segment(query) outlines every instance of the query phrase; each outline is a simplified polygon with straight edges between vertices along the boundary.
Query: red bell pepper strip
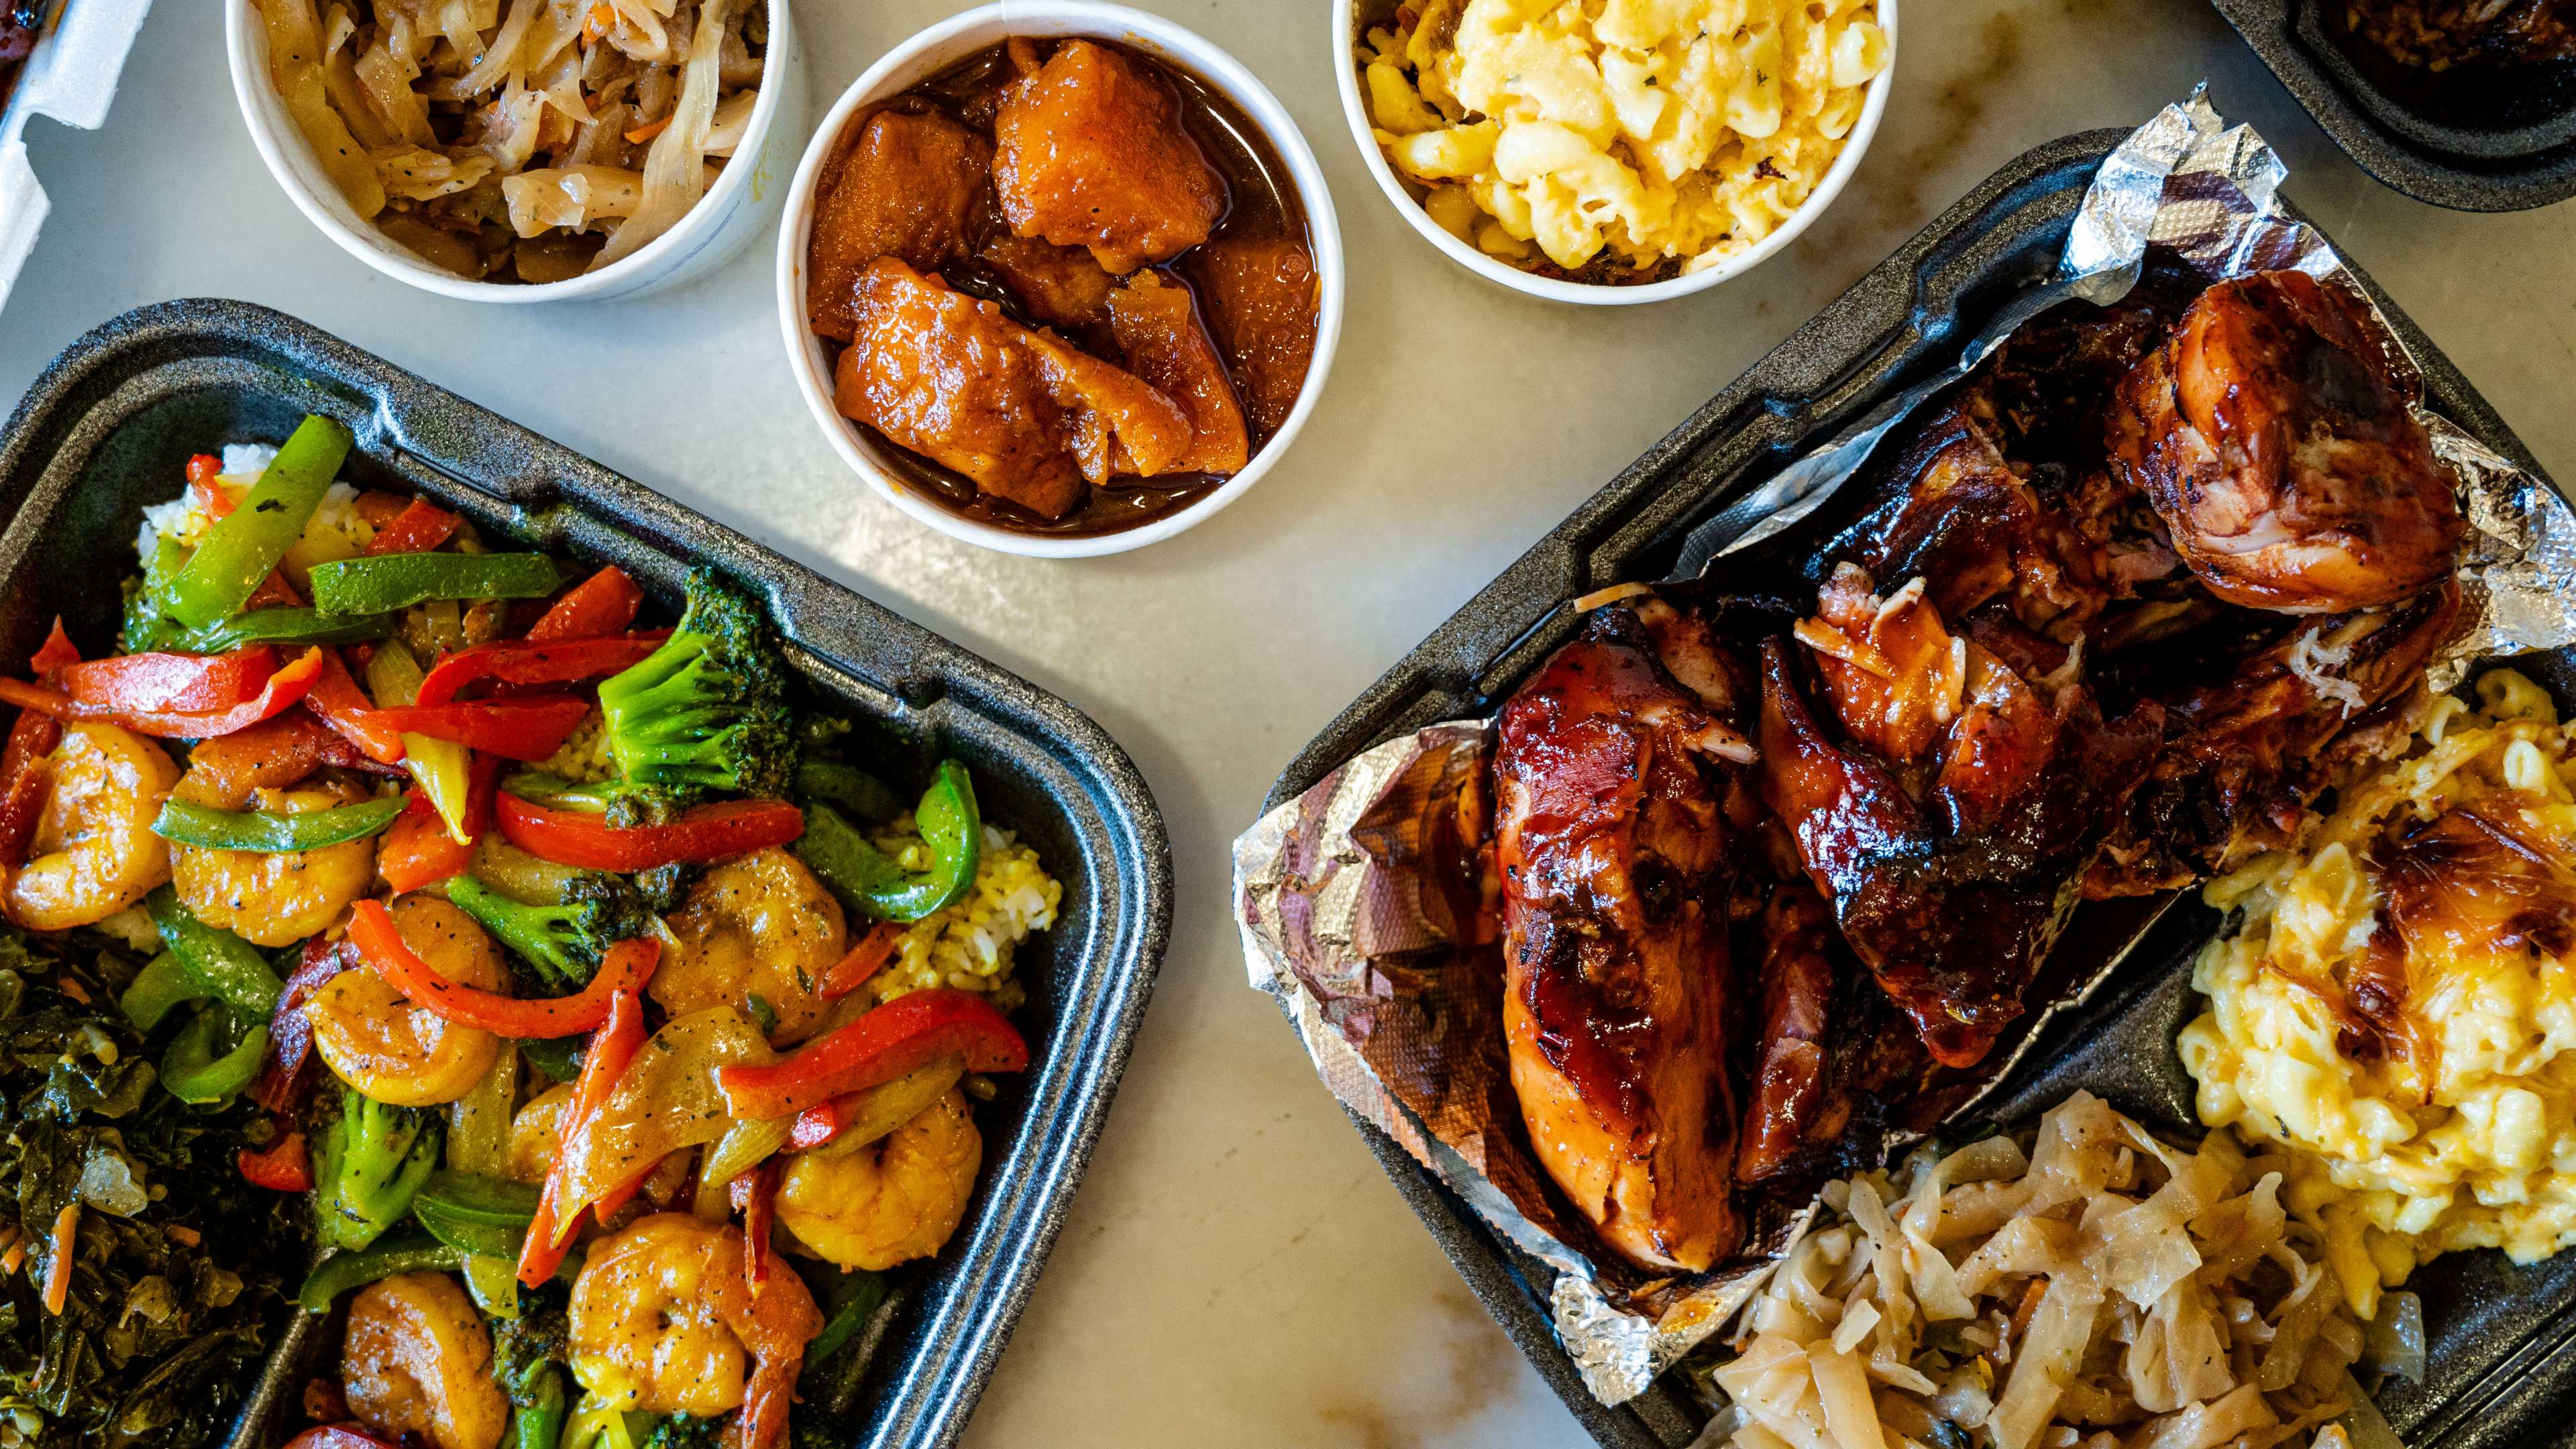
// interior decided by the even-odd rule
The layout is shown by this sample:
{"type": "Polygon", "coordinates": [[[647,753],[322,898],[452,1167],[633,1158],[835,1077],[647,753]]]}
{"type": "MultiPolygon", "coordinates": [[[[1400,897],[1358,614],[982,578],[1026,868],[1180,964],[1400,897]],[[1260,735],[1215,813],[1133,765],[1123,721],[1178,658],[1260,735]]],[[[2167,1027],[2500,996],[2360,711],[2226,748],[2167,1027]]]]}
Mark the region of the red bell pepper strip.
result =
{"type": "Polygon", "coordinates": [[[573,696],[547,695],[452,704],[398,706],[373,711],[374,721],[396,730],[465,744],[473,749],[524,762],[544,761],[557,751],[590,711],[588,702],[573,696]]]}
{"type": "Polygon", "coordinates": [[[895,957],[908,928],[895,922],[883,921],[878,923],[825,972],[817,993],[826,1000],[835,999],[848,994],[864,984],[895,957]]]}
{"type": "Polygon", "coordinates": [[[533,643],[613,635],[630,627],[643,602],[642,590],[620,569],[610,564],[559,598],[529,630],[525,638],[533,643]]]}
{"type": "Polygon", "coordinates": [[[710,861],[792,841],[804,832],[803,812],[787,801],[743,800],[717,802],[690,809],[665,824],[622,828],[610,826],[597,816],[542,807],[504,791],[496,802],[501,833],[514,845],[545,860],[582,869],[636,872],[672,863],[710,861]]]}
{"type": "Polygon", "coordinates": [[[435,550],[454,534],[460,522],[458,515],[438,507],[425,499],[414,498],[402,512],[378,529],[364,552],[370,556],[435,550]]]}
{"type": "Polygon", "coordinates": [[[477,645],[443,656],[424,678],[415,703],[424,706],[448,705],[465,686],[484,681],[507,685],[567,683],[621,672],[653,654],[669,638],[669,631],[661,630],[594,638],[534,641],[501,641],[477,645]]]}
{"type": "Polygon", "coordinates": [[[1024,1037],[980,994],[947,988],[913,992],[882,1004],[773,1065],[724,1067],[718,1071],[718,1083],[735,1117],[765,1119],[794,1115],[832,1098],[882,1084],[946,1056],[962,1056],[971,1072],[1025,1071],[1030,1057],[1024,1037]]]}
{"type": "Polygon", "coordinates": [[[280,572],[273,570],[244,601],[243,612],[272,607],[298,607],[304,605],[305,599],[280,572]]]}
{"type": "Polygon", "coordinates": [[[407,753],[399,732],[375,718],[372,702],[358,685],[337,650],[325,653],[322,669],[306,697],[306,705],[334,731],[372,759],[387,765],[401,764],[407,753]]]}
{"type": "MultiPolygon", "coordinates": [[[[568,1168],[616,1084],[645,1041],[639,983],[612,992],[602,1028],[590,1041],[564,1124],[556,1159],[546,1178],[534,1218],[526,1234],[518,1267],[519,1282],[532,1288],[552,1278],[570,1243],[572,1222],[558,1221],[568,1168]]],[[[607,963],[603,962],[601,977],[608,973],[607,963]]]]}
{"type": "MultiPolygon", "coordinates": [[[[61,740],[61,727],[55,716],[38,708],[22,708],[0,750],[0,871],[11,870],[24,863],[49,793],[50,773],[44,762],[61,740]]],[[[30,660],[31,671],[40,682],[57,680],[63,669],[80,662],[79,650],[71,644],[57,617],[46,640],[30,660]]]]}
{"type": "Polygon", "coordinates": [[[202,712],[229,709],[253,697],[276,666],[276,650],[267,644],[256,644],[215,656],[163,653],[131,654],[71,665],[61,672],[61,687],[76,701],[105,708],[151,712],[202,712]]]}
{"type": "Polygon", "coordinates": [[[222,459],[214,454],[197,454],[190,457],[185,466],[185,476],[192,489],[196,490],[200,506],[212,508],[205,500],[215,491],[211,485],[222,473],[222,459]]]}
{"type": "Polygon", "coordinates": [[[379,845],[378,872],[397,896],[463,873],[470,865],[475,847],[457,843],[427,797],[415,789],[408,794],[405,810],[386,831],[379,845]]]}
{"type": "Polygon", "coordinates": [[[303,699],[321,670],[322,650],[317,647],[271,674],[255,698],[227,710],[210,713],[147,712],[99,707],[83,703],[56,690],[0,677],[0,702],[42,710],[59,717],[111,722],[138,733],[163,738],[202,740],[234,733],[272,717],[303,699]]]}
{"type": "Polygon", "coordinates": [[[515,1038],[556,1038],[591,1030],[610,1018],[613,997],[618,991],[640,989],[659,962],[660,943],[647,937],[620,941],[609,948],[592,980],[576,995],[554,998],[514,999],[448,979],[429,967],[406,945],[382,901],[368,900],[355,905],[347,934],[373,969],[413,1004],[455,1023],[515,1038]]]}
{"type": "Polygon", "coordinates": [[[758,1164],[736,1176],[728,1186],[729,1202],[742,1213],[745,1244],[743,1277],[750,1296],[756,1300],[769,1281],[771,1258],[770,1245],[778,1180],[777,1164],[774,1158],[758,1164]]]}
{"type": "Polygon", "coordinates": [[[300,1193],[312,1190],[313,1182],[305,1139],[301,1131],[287,1131],[267,1149],[258,1152],[244,1147],[238,1154],[237,1164],[242,1176],[256,1186],[284,1193],[300,1193]]]}
{"type": "Polygon", "coordinates": [[[356,949],[345,941],[330,943],[318,936],[306,940],[298,967],[288,975],[269,1025],[269,1036],[260,1071],[248,1090],[254,1099],[271,1111],[285,1116],[297,1110],[311,1077],[312,1028],[303,1008],[333,977],[362,965],[356,949]]]}

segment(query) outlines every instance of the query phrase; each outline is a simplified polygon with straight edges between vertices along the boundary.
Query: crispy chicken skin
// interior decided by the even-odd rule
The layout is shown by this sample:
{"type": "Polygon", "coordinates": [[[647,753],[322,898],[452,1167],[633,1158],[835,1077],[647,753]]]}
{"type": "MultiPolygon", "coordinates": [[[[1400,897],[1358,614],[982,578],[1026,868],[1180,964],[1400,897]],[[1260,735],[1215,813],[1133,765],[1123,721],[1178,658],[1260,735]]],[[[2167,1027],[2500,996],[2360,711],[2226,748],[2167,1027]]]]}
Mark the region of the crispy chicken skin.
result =
{"type": "Polygon", "coordinates": [[[862,272],[854,290],[858,300],[856,338],[837,365],[835,406],[845,415],[876,428],[891,440],[963,474],[979,488],[1051,519],[1069,511],[1084,499],[1086,482],[1106,483],[1114,455],[1122,453],[1143,474],[1169,470],[1187,453],[1195,436],[1188,416],[1175,401],[1131,374],[1090,357],[1051,336],[1014,325],[994,305],[957,292],[891,257],[878,257],[862,272]]]}
{"type": "MultiPolygon", "coordinates": [[[[1747,744],[1657,658],[1657,631],[1702,654],[1684,667],[1725,669],[1704,636],[1668,613],[1653,631],[1625,606],[1596,610],[1586,635],[1561,649],[1503,709],[1496,765],[1506,938],[1505,1034],[1512,1082],[1539,1162],[1612,1248],[1650,1270],[1708,1269],[1736,1245],[1742,1226],[1731,1200],[1737,1110],[1728,1063],[1737,1017],[1729,958],[1732,831],[1715,780],[1749,756],[1747,744]]],[[[1721,671],[1701,678],[1720,691],[1730,682],[1721,671]]]]}
{"type": "Polygon", "coordinates": [[[1002,208],[1015,234],[1065,246],[1086,246],[1107,272],[1123,275],[1146,263],[1159,263],[1207,240],[1226,209],[1226,184],[1182,125],[1178,100],[1160,78],[1115,51],[1083,39],[1063,42],[1040,67],[1027,43],[1014,40],[1012,55],[1024,74],[1009,87],[996,117],[994,179],[1002,208]]]}
{"type": "Polygon", "coordinates": [[[808,317],[817,334],[846,342],[855,334],[858,275],[878,256],[895,256],[917,272],[934,272],[973,250],[990,177],[992,146],[987,139],[939,113],[884,111],[870,118],[856,142],[836,164],[818,200],[808,267],[808,317]]]}
{"type": "Polygon", "coordinates": [[[2434,459],[2428,435],[2409,409],[2415,394],[2370,337],[2360,302],[2299,272],[2268,272],[2211,286],[2193,302],[2167,342],[2130,370],[2108,419],[2114,465],[2164,519],[2177,553],[2214,595],[2229,603],[2290,613],[2329,613],[2389,604],[2421,592],[2452,570],[2463,528],[2450,476],[2434,459]]]}

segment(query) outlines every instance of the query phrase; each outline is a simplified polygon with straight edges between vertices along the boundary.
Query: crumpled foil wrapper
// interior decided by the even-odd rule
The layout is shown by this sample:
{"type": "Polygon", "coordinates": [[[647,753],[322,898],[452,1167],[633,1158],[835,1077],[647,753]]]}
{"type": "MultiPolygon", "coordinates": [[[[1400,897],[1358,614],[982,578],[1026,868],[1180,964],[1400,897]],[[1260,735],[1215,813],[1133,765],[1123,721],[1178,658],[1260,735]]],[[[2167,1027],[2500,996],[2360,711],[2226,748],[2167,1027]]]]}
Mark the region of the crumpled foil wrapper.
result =
{"type": "MultiPolygon", "coordinates": [[[[1709,1274],[1656,1279],[1607,1249],[1556,1190],[1530,1151],[1511,1087],[1501,1028],[1502,967],[1495,902],[1485,898],[1476,854],[1490,827],[1491,721],[1442,723],[1365,751],[1257,823],[1234,844],[1234,902],[1252,985],[1278,999],[1334,1097],[1418,1159],[1503,1239],[1556,1272],[1551,1297],[1555,1329],[1591,1392],[1604,1404],[1624,1403],[1725,1324],[1813,1215],[1813,1201],[1777,1197],[1746,1202],[1748,1235],[1736,1258],[1709,1274]]],[[[2023,322],[2067,298],[2114,303],[2138,282],[2149,245],[2169,248],[2212,279],[2296,267],[2367,298],[2332,247],[2278,204],[2284,164],[2250,127],[2228,127],[2198,93],[2161,113],[2108,156],[2091,184],[2052,282],[2015,301],[1963,351],[1956,367],[1900,394],[1699,525],[1685,542],[1675,580],[1697,579],[1711,561],[1780,532],[1822,503],[1918,407],[1983,361],[2023,322]]],[[[2439,456],[2458,473],[2470,535],[2461,572],[2474,625],[2432,667],[2435,687],[2454,687],[2475,660],[2576,643],[2576,513],[2542,481],[2441,417],[2419,409],[2439,456]]],[[[2018,1065],[2049,1020],[2085,999],[2154,916],[2122,921],[2079,978],[2044,973],[2032,996],[2041,1001],[1963,1088],[1962,1116],[2018,1065]]],[[[2401,369],[2418,366],[2382,316],[2382,342],[2401,369]]]]}

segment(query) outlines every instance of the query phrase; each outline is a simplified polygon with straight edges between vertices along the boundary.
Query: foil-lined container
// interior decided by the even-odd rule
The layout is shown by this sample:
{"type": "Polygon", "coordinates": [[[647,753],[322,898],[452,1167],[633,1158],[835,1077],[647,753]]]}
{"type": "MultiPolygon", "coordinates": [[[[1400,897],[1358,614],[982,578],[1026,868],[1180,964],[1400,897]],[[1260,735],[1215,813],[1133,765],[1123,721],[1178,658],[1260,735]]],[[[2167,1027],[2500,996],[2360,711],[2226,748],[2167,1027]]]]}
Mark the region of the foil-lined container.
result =
{"type": "MultiPolygon", "coordinates": [[[[1607,1250],[1549,1180],[1528,1146],[1504,1055],[1499,921],[1477,855],[1490,833],[1491,719],[1438,722],[1359,751],[1267,814],[1234,844],[1234,903],[1252,985],[1276,997],[1334,1097],[1405,1150],[1510,1246],[1553,1271],[1549,1323],[1589,1395],[1605,1407],[1628,1403],[1723,1327],[1814,1213],[1807,1196],[1748,1194],[1746,1239],[1734,1257],[1708,1274],[1658,1278],[1607,1250]]],[[[2142,277],[2151,246],[2212,280],[2293,267],[2369,300],[2372,294],[2319,232],[2287,211],[2278,194],[2286,168],[2249,127],[2228,127],[2198,93],[2127,136],[2092,173],[2050,277],[2010,298],[1949,364],[1893,392],[1844,429],[1739,494],[1686,534],[1666,582],[1698,581],[1729,556],[1783,532],[1832,496],[1911,415],[1991,355],[2021,324],[2063,300],[2119,301],[2142,277]]],[[[2442,459],[2458,476],[2470,534],[2460,572],[2472,624],[2433,667],[2436,687],[2454,686],[2474,661],[2576,643],[2576,515],[2547,481],[2432,410],[2418,408],[2442,459]]],[[[2106,902],[2082,912],[2032,987],[2031,1009],[1978,1068],[1944,1082],[1939,1120],[1898,1121],[1865,1147],[1891,1153],[1947,1121],[1972,1121],[2065,1014],[2113,976],[2167,902],[2106,902]]],[[[2421,374],[2421,359],[2373,302],[2383,344],[2400,369],[2421,374]]]]}

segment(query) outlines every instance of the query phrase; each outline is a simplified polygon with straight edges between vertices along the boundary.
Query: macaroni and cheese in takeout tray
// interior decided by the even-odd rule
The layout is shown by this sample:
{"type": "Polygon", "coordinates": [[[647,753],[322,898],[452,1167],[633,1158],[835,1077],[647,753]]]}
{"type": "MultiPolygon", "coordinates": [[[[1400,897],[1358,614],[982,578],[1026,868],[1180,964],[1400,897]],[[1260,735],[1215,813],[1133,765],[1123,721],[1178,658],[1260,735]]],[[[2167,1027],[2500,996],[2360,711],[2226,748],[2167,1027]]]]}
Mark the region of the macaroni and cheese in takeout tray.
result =
{"type": "Polygon", "coordinates": [[[1604,286],[1650,285],[1703,274],[1747,255],[1831,198],[1836,161],[1865,141],[1870,86],[1890,69],[1893,49],[1893,0],[1611,0],[1601,5],[1535,3],[1531,0],[1421,0],[1355,26],[1356,56],[1372,139],[1431,221],[1479,254],[1542,278],[1604,286]]]}

